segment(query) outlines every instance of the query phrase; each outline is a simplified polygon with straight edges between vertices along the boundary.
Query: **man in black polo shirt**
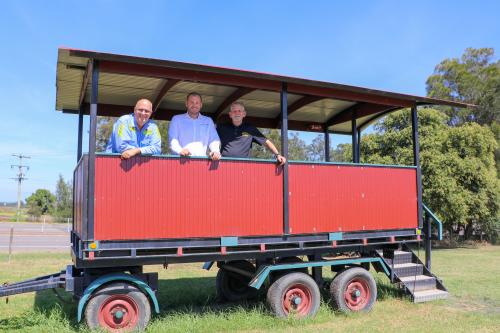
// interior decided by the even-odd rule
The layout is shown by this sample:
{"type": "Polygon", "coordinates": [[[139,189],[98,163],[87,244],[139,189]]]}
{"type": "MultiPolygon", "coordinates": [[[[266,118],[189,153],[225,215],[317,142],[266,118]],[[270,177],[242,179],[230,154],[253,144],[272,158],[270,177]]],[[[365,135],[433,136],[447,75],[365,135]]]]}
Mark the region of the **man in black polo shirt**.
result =
{"type": "Polygon", "coordinates": [[[244,106],[241,102],[233,102],[230,107],[229,116],[231,120],[231,124],[217,126],[217,131],[220,138],[222,147],[221,152],[222,156],[227,157],[248,158],[250,154],[250,151],[253,141],[260,145],[265,144],[274,154],[280,165],[284,165],[286,163],[286,159],[284,156],[280,155],[274,144],[269,140],[254,126],[250,124],[243,123],[246,113],[244,106]]]}

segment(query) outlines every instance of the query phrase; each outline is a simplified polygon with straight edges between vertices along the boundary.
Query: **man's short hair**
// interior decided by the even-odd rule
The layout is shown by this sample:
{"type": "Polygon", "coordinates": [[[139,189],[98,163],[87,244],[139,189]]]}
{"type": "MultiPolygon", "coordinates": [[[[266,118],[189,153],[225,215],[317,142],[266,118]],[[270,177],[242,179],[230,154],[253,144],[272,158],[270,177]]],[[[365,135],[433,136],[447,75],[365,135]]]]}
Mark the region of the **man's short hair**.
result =
{"type": "Polygon", "coordinates": [[[244,106],[243,102],[239,101],[237,101],[233,102],[230,106],[230,111],[233,107],[234,106],[242,106],[240,107],[244,110],[242,111],[245,111],[245,104],[244,106]]]}
{"type": "Polygon", "coordinates": [[[200,94],[197,92],[191,92],[187,95],[186,100],[186,101],[189,100],[190,97],[192,96],[196,96],[200,98],[200,101],[202,101],[202,97],[201,94],[200,94]]]}

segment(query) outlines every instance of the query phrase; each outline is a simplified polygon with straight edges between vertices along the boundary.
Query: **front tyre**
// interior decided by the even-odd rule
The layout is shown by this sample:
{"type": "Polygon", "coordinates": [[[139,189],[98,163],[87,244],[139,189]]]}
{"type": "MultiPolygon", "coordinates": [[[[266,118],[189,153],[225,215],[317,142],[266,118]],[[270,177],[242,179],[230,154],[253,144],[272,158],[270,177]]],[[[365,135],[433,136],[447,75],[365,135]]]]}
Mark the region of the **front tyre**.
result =
{"type": "Polygon", "coordinates": [[[90,329],[101,329],[113,332],[120,332],[138,330],[144,330],[150,320],[151,314],[150,304],[146,295],[133,285],[123,282],[116,282],[105,286],[96,292],[88,302],[85,311],[85,319],[87,324],[90,329]]]}
{"type": "Polygon", "coordinates": [[[274,314],[278,317],[285,318],[291,316],[299,318],[312,317],[317,313],[320,305],[320,293],[319,288],[315,281],[307,274],[298,272],[292,272],[281,277],[270,285],[267,295],[267,300],[274,314]]]}

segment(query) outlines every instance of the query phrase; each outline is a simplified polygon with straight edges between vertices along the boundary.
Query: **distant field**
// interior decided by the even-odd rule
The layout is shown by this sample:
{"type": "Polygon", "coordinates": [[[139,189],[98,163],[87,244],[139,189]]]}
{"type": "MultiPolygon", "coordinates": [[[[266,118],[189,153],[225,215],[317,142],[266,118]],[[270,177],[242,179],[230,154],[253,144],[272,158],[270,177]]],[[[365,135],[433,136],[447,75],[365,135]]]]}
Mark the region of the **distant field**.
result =
{"type": "MultiPolygon", "coordinates": [[[[17,211],[17,207],[7,206],[0,206],[0,221],[2,221],[7,222],[5,221],[11,222],[16,220],[17,211]]],[[[20,218],[21,221],[26,220],[26,216],[24,212],[24,208],[23,210],[22,208],[20,218]]]]}
{"type": "MultiPolygon", "coordinates": [[[[150,266],[147,270],[160,272],[160,287],[159,300],[162,312],[151,321],[147,332],[351,332],[500,332],[500,246],[485,246],[477,249],[465,248],[433,251],[433,269],[452,293],[450,299],[429,303],[413,304],[399,294],[389,283],[385,276],[377,274],[379,297],[373,311],[367,314],[344,315],[334,312],[328,305],[326,296],[317,317],[306,320],[280,320],[273,317],[266,307],[264,296],[260,301],[236,304],[222,304],[215,301],[215,269],[208,272],[201,269],[201,264],[172,265],[166,270],[159,266],[150,266]]],[[[85,326],[77,324],[75,319],[76,307],[74,303],[68,305],[59,302],[51,291],[10,297],[8,304],[0,300],[0,331],[11,332],[86,332],[85,326]]],[[[6,255],[0,255],[0,282],[15,281],[58,271],[71,261],[68,254],[25,253],[15,255],[12,262],[8,265],[6,255]]],[[[332,276],[325,270],[325,275],[332,276]]]]}

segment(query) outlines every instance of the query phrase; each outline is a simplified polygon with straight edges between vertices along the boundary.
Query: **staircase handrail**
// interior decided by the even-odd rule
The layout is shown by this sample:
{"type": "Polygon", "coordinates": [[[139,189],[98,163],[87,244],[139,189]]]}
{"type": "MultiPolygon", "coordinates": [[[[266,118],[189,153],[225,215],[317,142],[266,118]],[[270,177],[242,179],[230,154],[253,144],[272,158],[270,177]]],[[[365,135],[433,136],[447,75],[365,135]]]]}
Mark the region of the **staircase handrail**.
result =
{"type": "MultiPolygon", "coordinates": [[[[437,225],[438,229],[438,240],[442,240],[442,223],[438,217],[424,204],[423,203],[423,207],[425,211],[437,225]]],[[[429,236],[430,238],[430,235],[429,236]]]]}

